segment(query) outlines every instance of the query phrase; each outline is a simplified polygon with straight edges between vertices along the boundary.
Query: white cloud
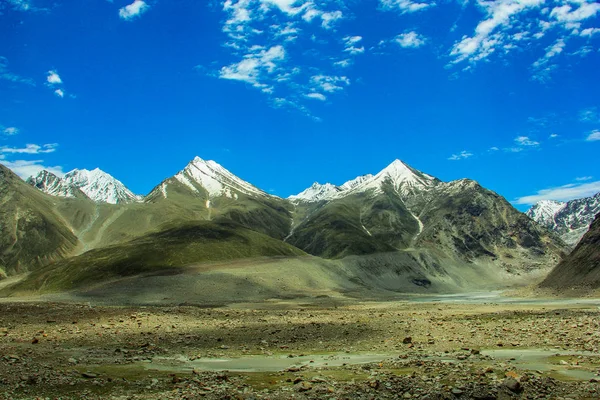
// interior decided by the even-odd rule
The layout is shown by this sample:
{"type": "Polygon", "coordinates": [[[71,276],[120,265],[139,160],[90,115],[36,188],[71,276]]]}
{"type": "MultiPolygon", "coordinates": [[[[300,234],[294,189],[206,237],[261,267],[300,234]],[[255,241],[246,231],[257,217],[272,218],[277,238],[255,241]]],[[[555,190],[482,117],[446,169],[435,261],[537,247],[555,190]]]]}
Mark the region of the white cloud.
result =
{"type": "Polygon", "coordinates": [[[553,133],[549,135],[550,140],[551,139],[554,139],[558,137],[559,137],[559,135],[555,133],[553,133]]]}
{"type": "Polygon", "coordinates": [[[16,160],[12,161],[4,160],[0,160],[0,163],[6,166],[23,179],[27,179],[28,177],[37,175],[41,170],[46,170],[60,177],[64,176],[64,172],[61,166],[47,166],[43,164],[45,162],[42,160],[16,160]]]}
{"type": "Polygon", "coordinates": [[[317,76],[312,76],[310,80],[311,84],[314,88],[319,89],[325,92],[331,93],[342,90],[346,86],[350,85],[350,80],[345,76],[337,76],[319,75],[315,75],[317,76]]]}
{"type": "Polygon", "coordinates": [[[0,153],[5,154],[34,154],[51,153],[55,151],[58,146],[55,142],[51,144],[38,145],[36,144],[28,144],[23,148],[17,148],[4,146],[0,148],[0,153]]]}
{"type": "Polygon", "coordinates": [[[321,100],[319,101],[324,101],[327,99],[326,96],[320,93],[314,92],[312,92],[305,95],[305,97],[312,99],[321,100]]]}
{"type": "Polygon", "coordinates": [[[457,63],[465,60],[472,62],[476,62],[485,58],[494,52],[496,48],[504,44],[506,36],[502,31],[507,28],[511,27],[513,17],[517,15],[538,7],[543,3],[543,0],[499,1],[488,1],[478,0],[477,3],[486,12],[486,18],[478,23],[473,36],[465,36],[458,42],[453,47],[450,54],[454,59],[453,63],[457,63]]]}
{"type": "Polygon", "coordinates": [[[62,84],[62,80],[56,70],[51,70],[47,72],[47,83],[50,85],[57,85],[62,84]]]}
{"type": "Polygon", "coordinates": [[[363,38],[360,36],[347,36],[343,38],[343,39],[345,46],[345,47],[344,51],[350,53],[348,54],[354,55],[361,54],[365,52],[365,50],[364,46],[360,46],[360,47],[357,46],[359,42],[361,42],[363,38]]]}
{"type": "Polygon", "coordinates": [[[585,37],[591,37],[597,34],[600,34],[600,28],[586,28],[581,31],[580,36],[585,37]]]}
{"type": "Polygon", "coordinates": [[[580,182],[583,181],[588,181],[594,178],[592,177],[594,176],[582,176],[584,177],[579,177],[575,178],[575,180],[580,182]]]}
{"type": "Polygon", "coordinates": [[[223,79],[243,81],[248,83],[266,92],[272,92],[273,88],[272,85],[265,83],[267,75],[271,75],[278,69],[278,65],[285,60],[286,55],[284,47],[279,44],[268,49],[261,46],[256,46],[250,49],[252,52],[245,55],[242,61],[221,68],[219,77],[223,79]]]}
{"type": "Polygon", "coordinates": [[[15,127],[4,127],[0,126],[0,130],[2,130],[2,133],[7,136],[11,136],[15,135],[19,133],[19,129],[15,127]]]}
{"type": "Polygon", "coordinates": [[[21,11],[28,11],[35,10],[35,9],[32,5],[31,1],[27,0],[7,0],[8,4],[9,4],[15,9],[21,11]]]}
{"type": "Polygon", "coordinates": [[[431,7],[435,7],[436,3],[432,1],[426,2],[418,2],[410,0],[380,0],[381,7],[385,10],[398,11],[402,14],[408,13],[412,13],[424,10],[431,7]]]}
{"type": "Polygon", "coordinates": [[[337,11],[330,12],[326,12],[321,14],[322,24],[321,24],[323,28],[327,29],[331,29],[334,23],[338,21],[343,18],[343,13],[339,10],[335,10],[337,11]]]}
{"type": "Polygon", "coordinates": [[[579,7],[573,9],[572,5],[567,4],[553,8],[550,13],[550,17],[555,19],[559,22],[564,24],[569,23],[580,22],[595,16],[600,10],[600,3],[593,2],[589,2],[585,0],[573,0],[572,3],[578,3],[579,7]]]}
{"type": "Polygon", "coordinates": [[[472,156],[473,156],[473,154],[465,150],[464,150],[457,154],[454,154],[447,159],[450,160],[456,161],[466,159],[472,156]]]}
{"type": "Polygon", "coordinates": [[[56,89],[54,92],[56,96],[61,97],[59,98],[64,98],[65,93],[64,92],[62,89],[56,89]]]}
{"type": "Polygon", "coordinates": [[[535,147],[540,145],[540,143],[536,141],[531,140],[529,137],[525,136],[520,136],[516,138],[515,137],[515,141],[518,145],[523,146],[530,146],[535,147]]]}
{"type": "Polygon", "coordinates": [[[426,38],[414,31],[410,31],[399,35],[395,37],[394,41],[402,47],[405,48],[417,48],[423,46],[426,42],[426,38]]]}
{"type": "Polygon", "coordinates": [[[594,130],[587,136],[586,141],[599,141],[600,139],[600,130],[594,130]]]}
{"type": "Polygon", "coordinates": [[[334,66],[337,66],[342,68],[346,68],[352,65],[352,60],[348,59],[344,59],[336,62],[334,62],[334,66]]]}
{"type": "Polygon", "coordinates": [[[499,148],[495,146],[492,147],[488,150],[491,151],[496,152],[494,151],[499,151],[499,148]]]}
{"type": "Polygon", "coordinates": [[[325,95],[346,85],[342,82],[316,82],[312,77],[319,76],[336,76],[336,69],[352,66],[352,58],[366,50],[358,44],[362,38],[358,36],[345,36],[338,32],[337,27],[345,18],[344,12],[346,8],[343,2],[336,0],[243,0],[224,0],[222,4],[225,17],[222,30],[227,37],[224,45],[235,59],[221,65],[212,75],[224,79],[244,82],[260,90],[269,97],[271,105],[278,108],[290,108],[311,115],[301,103],[316,99],[321,100],[320,95],[325,95]],[[315,51],[307,51],[306,44],[304,39],[311,39],[315,46],[315,51]]]}
{"type": "Polygon", "coordinates": [[[595,182],[571,184],[540,190],[536,194],[520,197],[513,202],[516,204],[520,204],[531,205],[543,200],[567,201],[580,198],[587,197],[594,195],[600,191],[600,181],[595,181],[595,182]]]}
{"type": "Polygon", "coordinates": [[[532,64],[532,67],[534,71],[533,79],[539,81],[544,82],[550,79],[550,73],[556,69],[555,64],[549,67],[547,66],[553,58],[557,57],[558,55],[562,53],[566,45],[565,40],[560,37],[553,45],[547,47],[545,55],[532,64]]]}
{"type": "Polygon", "coordinates": [[[142,0],[134,0],[134,2],[124,7],[119,9],[119,14],[120,18],[128,21],[140,16],[148,10],[151,7],[142,0]]]}

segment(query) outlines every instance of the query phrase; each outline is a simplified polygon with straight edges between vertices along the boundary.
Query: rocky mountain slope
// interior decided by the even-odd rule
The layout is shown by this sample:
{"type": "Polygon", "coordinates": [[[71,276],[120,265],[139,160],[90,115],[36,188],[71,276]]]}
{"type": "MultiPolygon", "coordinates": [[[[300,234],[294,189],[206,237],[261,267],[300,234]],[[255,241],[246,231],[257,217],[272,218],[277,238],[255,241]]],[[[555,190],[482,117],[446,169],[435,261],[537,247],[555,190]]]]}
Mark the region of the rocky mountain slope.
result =
{"type": "Polygon", "coordinates": [[[558,264],[541,284],[540,286],[560,290],[575,288],[590,289],[596,289],[600,288],[600,212],[595,218],[590,227],[573,251],[558,264]]]}
{"type": "Polygon", "coordinates": [[[370,176],[348,190],[337,187],[325,195],[315,186],[290,199],[296,206],[294,229],[286,240],[311,254],[332,258],[388,251],[405,251],[426,250],[435,258],[448,258],[465,262],[492,262],[504,270],[519,272],[556,265],[566,247],[559,239],[515,209],[502,197],[467,179],[450,182],[443,182],[396,160],[378,174],[370,176]]]}
{"type": "Polygon", "coordinates": [[[47,194],[54,196],[70,198],[83,198],[88,197],[80,189],[46,170],[41,170],[36,176],[32,176],[27,179],[26,182],[47,194]]]}
{"type": "Polygon", "coordinates": [[[0,275],[9,275],[21,273],[46,265],[51,262],[61,259],[71,254],[78,244],[78,239],[66,225],[62,218],[54,209],[53,197],[44,194],[24,182],[10,170],[0,164],[0,275]]]}
{"type": "Polygon", "coordinates": [[[600,193],[587,198],[577,199],[567,202],[561,202],[549,200],[540,201],[529,209],[526,214],[534,220],[559,235],[565,242],[571,246],[575,246],[586,232],[594,219],[596,214],[600,212],[600,193]]]}
{"type": "MultiPolygon", "coordinates": [[[[341,185],[317,184],[295,196],[285,199],[270,195],[238,177],[217,163],[196,157],[174,176],[164,180],[141,201],[134,201],[130,194],[112,204],[73,197],[60,196],[63,184],[47,174],[38,178],[36,187],[57,194],[52,208],[79,240],[78,253],[85,253],[86,266],[108,265],[106,253],[94,249],[124,247],[130,254],[139,254],[131,246],[149,249],[162,249],[157,233],[193,224],[207,224],[212,228],[202,231],[208,236],[224,227],[231,237],[247,238],[229,243],[247,249],[237,254],[273,255],[258,245],[260,240],[251,239],[246,232],[255,232],[270,249],[279,248],[284,254],[291,249],[330,259],[343,259],[351,274],[364,285],[404,291],[408,286],[430,287],[434,281],[438,288],[451,276],[455,286],[466,286],[456,280],[485,276],[488,282],[494,275],[498,283],[507,278],[547,270],[558,262],[566,247],[561,240],[515,209],[500,196],[467,179],[445,182],[396,160],[377,174],[362,175],[341,185]]],[[[79,172],[66,177],[64,181],[90,191],[92,179],[75,179],[75,174],[89,177],[93,174],[79,172]]],[[[178,245],[194,246],[198,238],[193,235],[180,235],[178,245]]],[[[475,288],[485,282],[474,281],[475,288]]],[[[227,251],[236,254],[230,245],[227,251]]]]}

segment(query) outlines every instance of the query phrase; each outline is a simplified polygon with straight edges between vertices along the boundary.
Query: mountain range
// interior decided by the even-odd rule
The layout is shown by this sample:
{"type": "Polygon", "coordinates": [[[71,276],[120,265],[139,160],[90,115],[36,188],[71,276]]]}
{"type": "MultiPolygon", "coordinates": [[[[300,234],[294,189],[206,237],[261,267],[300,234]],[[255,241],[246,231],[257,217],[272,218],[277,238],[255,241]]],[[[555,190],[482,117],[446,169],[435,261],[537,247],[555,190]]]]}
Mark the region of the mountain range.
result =
{"type": "MultiPolygon", "coordinates": [[[[1,166],[11,184],[36,201],[37,207],[53,218],[47,229],[62,233],[62,240],[50,243],[39,252],[56,256],[25,265],[19,260],[27,246],[14,244],[30,240],[31,231],[23,230],[1,246],[0,251],[14,255],[1,261],[7,275],[35,269],[29,280],[30,287],[61,288],[126,276],[154,269],[185,267],[196,263],[247,257],[312,255],[322,259],[339,260],[354,281],[385,286],[392,291],[410,281],[417,287],[445,284],[451,279],[460,286],[461,271],[477,270],[473,277],[481,286],[491,273],[500,281],[544,273],[557,264],[568,249],[560,238],[514,208],[501,196],[468,179],[445,182],[396,160],[378,173],[362,175],[339,186],[316,183],[297,195],[284,199],[269,194],[236,176],[217,163],[196,157],[177,174],[160,182],[146,197],[136,196],[116,179],[99,170],[75,170],[60,178],[44,171],[25,183],[1,166]]],[[[4,210],[4,220],[13,220],[20,211],[4,210]]]]}
{"type": "Polygon", "coordinates": [[[564,202],[549,200],[540,201],[529,209],[526,214],[540,224],[546,227],[557,234],[569,245],[573,247],[576,245],[587,231],[595,217],[600,211],[600,192],[593,196],[564,202]]]}

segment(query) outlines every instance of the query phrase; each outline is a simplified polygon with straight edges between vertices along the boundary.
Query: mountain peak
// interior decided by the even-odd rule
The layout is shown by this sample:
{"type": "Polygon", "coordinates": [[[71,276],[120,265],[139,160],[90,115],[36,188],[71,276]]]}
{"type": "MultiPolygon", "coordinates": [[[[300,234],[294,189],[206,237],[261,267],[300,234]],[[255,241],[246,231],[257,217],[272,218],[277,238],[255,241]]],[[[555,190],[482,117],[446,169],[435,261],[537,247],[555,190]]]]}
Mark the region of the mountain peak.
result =
{"type": "Polygon", "coordinates": [[[233,198],[237,198],[239,193],[251,196],[269,196],[268,194],[249,183],[241,179],[229,171],[213,160],[205,160],[196,156],[184,169],[174,176],[175,179],[184,185],[193,192],[198,193],[202,188],[208,192],[209,197],[222,196],[233,198]]]}
{"type": "Polygon", "coordinates": [[[336,197],[343,190],[335,185],[329,183],[321,184],[315,181],[311,186],[300,193],[296,195],[289,196],[288,199],[293,201],[297,201],[314,202],[325,200],[330,200],[336,197]]]}
{"type": "Polygon", "coordinates": [[[42,170],[37,175],[29,177],[25,182],[35,187],[43,192],[53,196],[72,198],[81,196],[84,197],[80,190],[73,186],[54,174],[46,170],[42,170]]]}
{"type": "Polygon", "coordinates": [[[65,174],[63,181],[72,186],[79,189],[89,197],[93,201],[113,204],[134,202],[140,199],[134,194],[121,182],[107,173],[98,168],[91,170],[84,169],[75,169],[65,174]]]}

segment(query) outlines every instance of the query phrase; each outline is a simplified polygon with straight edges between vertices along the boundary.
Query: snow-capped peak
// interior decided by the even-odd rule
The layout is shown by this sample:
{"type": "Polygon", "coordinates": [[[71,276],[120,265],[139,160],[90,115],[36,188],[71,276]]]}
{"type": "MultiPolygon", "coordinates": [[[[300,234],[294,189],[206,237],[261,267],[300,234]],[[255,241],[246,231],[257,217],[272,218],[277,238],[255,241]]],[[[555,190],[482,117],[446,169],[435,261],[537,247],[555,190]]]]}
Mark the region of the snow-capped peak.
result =
{"type": "Polygon", "coordinates": [[[381,192],[383,183],[389,182],[398,193],[403,196],[407,196],[419,191],[428,189],[435,185],[439,180],[431,176],[414,169],[401,161],[397,159],[373,177],[364,180],[348,191],[348,194],[362,192],[372,190],[376,192],[381,192]]]}
{"type": "Polygon", "coordinates": [[[238,196],[237,192],[252,196],[269,196],[268,194],[236,176],[216,162],[211,160],[206,161],[196,156],[187,166],[174,177],[178,181],[185,185],[194,192],[198,192],[200,187],[206,190],[210,197],[217,196],[224,196],[234,198],[238,196]]]}
{"type": "Polygon", "coordinates": [[[541,200],[529,209],[526,213],[527,215],[539,223],[543,225],[551,224],[554,220],[555,215],[562,209],[566,207],[566,203],[558,201],[550,200],[541,200]]]}
{"type": "Polygon", "coordinates": [[[35,176],[29,177],[26,182],[35,187],[43,192],[53,196],[73,198],[78,196],[82,196],[82,193],[75,187],[66,182],[61,178],[46,170],[42,170],[35,176]]]}
{"type": "Polygon", "coordinates": [[[367,174],[356,178],[346,182],[340,186],[329,184],[322,185],[315,183],[309,188],[297,195],[290,196],[289,199],[293,201],[298,201],[313,202],[325,200],[332,200],[354,194],[369,191],[376,193],[381,193],[383,183],[391,183],[396,192],[402,196],[409,196],[417,192],[427,190],[431,188],[439,182],[437,179],[412,168],[399,160],[396,160],[375,175],[367,174]]]}
{"type": "Polygon", "coordinates": [[[311,186],[300,193],[296,195],[289,196],[288,199],[294,201],[302,201],[315,202],[323,200],[329,200],[336,197],[343,189],[334,185],[330,183],[320,184],[316,182],[311,186]]]}
{"type": "Polygon", "coordinates": [[[93,170],[81,169],[75,169],[65,174],[63,180],[68,184],[80,189],[84,193],[93,201],[113,204],[134,202],[139,200],[139,197],[134,194],[121,182],[107,173],[97,168],[93,170]]]}
{"type": "Polygon", "coordinates": [[[373,176],[372,174],[366,174],[368,175],[363,175],[348,181],[341,185],[340,188],[343,190],[350,190],[356,187],[366,181],[374,177],[373,176]]]}

